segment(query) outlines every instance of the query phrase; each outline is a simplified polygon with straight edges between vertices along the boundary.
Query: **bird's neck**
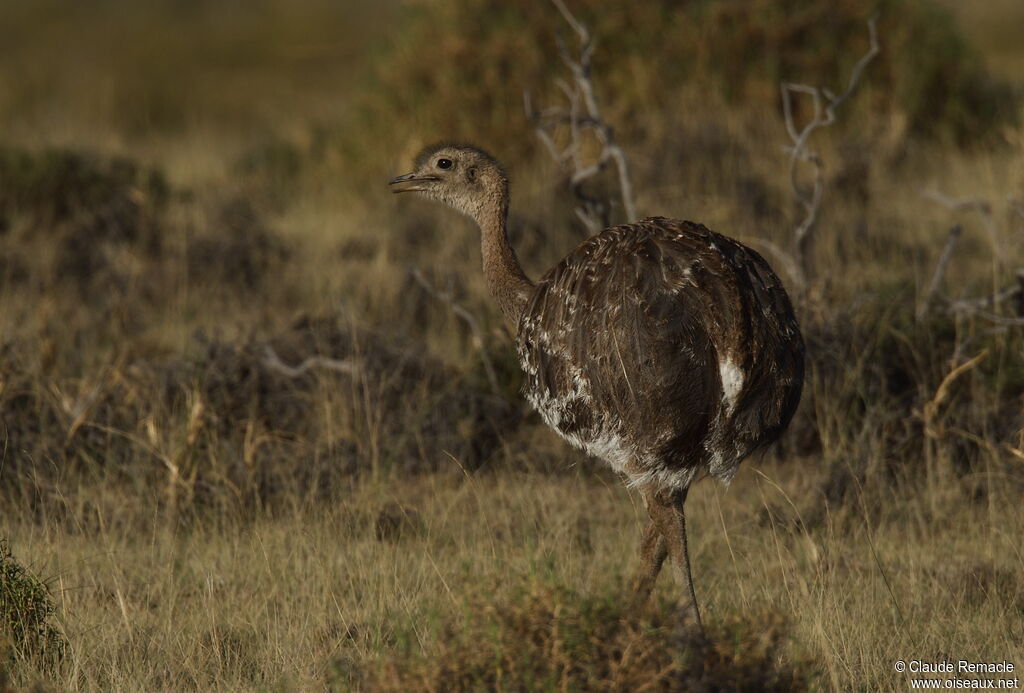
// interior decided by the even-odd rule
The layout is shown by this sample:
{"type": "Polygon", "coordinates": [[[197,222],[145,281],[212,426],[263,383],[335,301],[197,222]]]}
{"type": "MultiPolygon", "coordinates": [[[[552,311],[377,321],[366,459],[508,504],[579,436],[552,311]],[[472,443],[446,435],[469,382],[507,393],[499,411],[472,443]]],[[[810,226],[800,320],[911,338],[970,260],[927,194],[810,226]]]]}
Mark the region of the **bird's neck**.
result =
{"type": "Polygon", "coordinates": [[[506,194],[496,195],[483,205],[477,218],[482,234],[482,254],[484,275],[490,292],[497,302],[503,316],[516,328],[535,286],[524,273],[507,236],[507,226],[508,206],[506,194]]]}

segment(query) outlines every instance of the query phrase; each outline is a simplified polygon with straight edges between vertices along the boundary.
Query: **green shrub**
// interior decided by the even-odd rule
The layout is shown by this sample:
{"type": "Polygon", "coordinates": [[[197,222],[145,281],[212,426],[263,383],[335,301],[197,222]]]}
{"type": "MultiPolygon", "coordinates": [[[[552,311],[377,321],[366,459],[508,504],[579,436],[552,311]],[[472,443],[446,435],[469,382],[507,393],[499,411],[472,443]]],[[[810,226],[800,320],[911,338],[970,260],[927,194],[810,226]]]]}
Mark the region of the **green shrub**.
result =
{"type": "Polygon", "coordinates": [[[0,540],[0,621],[2,628],[0,635],[10,640],[15,656],[36,661],[46,667],[54,665],[64,656],[67,646],[64,636],[51,622],[54,611],[52,597],[45,583],[29,573],[12,555],[7,540],[0,540]]]}

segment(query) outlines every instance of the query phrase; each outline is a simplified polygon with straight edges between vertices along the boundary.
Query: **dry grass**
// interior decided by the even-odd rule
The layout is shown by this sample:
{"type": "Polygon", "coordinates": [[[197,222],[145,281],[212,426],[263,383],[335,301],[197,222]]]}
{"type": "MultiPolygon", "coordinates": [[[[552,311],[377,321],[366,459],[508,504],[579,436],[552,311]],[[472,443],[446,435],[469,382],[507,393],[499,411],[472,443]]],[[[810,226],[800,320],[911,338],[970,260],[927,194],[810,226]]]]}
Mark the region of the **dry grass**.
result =
{"type": "MultiPolygon", "coordinates": [[[[72,650],[58,678],[88,690],[302,689],[359,684],[403,691],[410,680],[444,691],[456,680],[473,689],[503,674],[486,664],[504,658],[505,686],[518,689],[525,670],[551,682],[582,679],[562,674],[551,628],[592,630],[595,637],[564,646],[579,667],[594,662],[584,689],[631,690],[622,681],[654,682],[670,673],[678,643],[667,606],[677,587],[664,579],[656,597],[662,607],[641,615],[625,613],[625,598],[643,511],[614,481],[583,469],[568,478],[512,474],[467,478],[444,474],[410,482],[356,486],[334,503],[240,524],[214,521],[186,531],[166,524],[131,532],[101,514],[79,532],[38,525],[13,526],[13,544],[39,557],[36,570],[54,577],[72,650]],[[399,537],[378,538],[377,519],[393,502],[416,511],[416,523],[399,537]],[[651,666],[628,668],[630,637],[651,666]]],[[[1021,658],[1021,640],[1021,514],[1000,512],[1007,498],[931,507],[927,499],[906,502],[870,523],[855,507],[802,528],[783,488],[796,495],[816,470],[751,466],[727,493],[709,484],[693,495],[691,518],[694,567],[715,646],[736,643],[735,662],[768,677],[789,671],[819,687],[889,689],[904,683],[890,666],[899,657],[1021,658]]]]}
{"type": "MultiPolygon", "coordinates": [[[[392,199],[383,183],[431,133],[415,113],[367,126],[363,109],[405,97],[439,120],[446,111],[415,90],[394,93],[416,70],[394,72],[385,80],[360,77],[370,64],[400,65],[433,52],[413,39],[451,8],[424,4],[417,12],[427,20],[379,59],[366,51],[398,10],[386,2],[363,18],[315,0],[290,13],[273,1],[241,22],[226,5],[183,17],[160,5],[130,12],[109,0],[79,34],[55,4],[6,8],[5,24],[24,28],[0,70],[8,90],[0,101],[0,335],[0,530],[20,562],[51,585],[68,651],[59,662],[0,654],[0,684],[76,690],[688,690],[898,690],[907,680],[891,668],[896,659],[1024,660],[1023,554],[1024,336],[984,316],[917,315],[951,224],[965,226],[941,290],[949,298],[975,297],[1012,284],[1024,260],[1024,219],[1007,200],[1024,199],[1024,132],[1006,123],[980,146],[961,148],[908,133],[904,117],[873,102],[816,141],[829,176],[808,294],[798,308],[809,346],[810,378],[791,431],[766,458],[747,462],[730,488],[700,483],[688,503],[695,578],[712,639],[695,643],[674,626],[675,585],[664,575],[649,609],[634,613],[625,606],[644,509],[612,475],[560,443],[522,404],[511,338],[484,289],[473,228],[414,200],[392,199]],[[475,337],[453,310],[418,287],[414,267],[476,316],[500,387],[492,389],[475,337]],[[991,202],[991,232],[976,212],[951,212],[921,196],[922,188],[991,202]],[[60,56],[81,53],[83,78],[67,81],[60,56]],[[184,23],[196,32],[193,44],[168,29],[184,23]],[[66,39],[90,50],[43,50],[66,39]],[[130,36],[122,48],[110,39],[111,25],[130,36]],[[372,152],[355,141],[373,135],[372,152]]],[[[687,110],[609,102],[633,167],[640,211],[690,218],[750,242],[785,243],[798,215],[787,182],[783,124],[771,107],[745,107],[699,82],[677,95],[687,110]]],[[[583,238],[555,169],[527,142],[486,142],[513,166],[512,240],[534,277],[583,238]]],[[[596,80],[654,88],[636,55],[619,69],[604,62],[596,80]]],[[[489,137],[520,115],[495,102],[480,120],[489,137]]],[[[464,88],[459,70],[439,73],[441,100],[464,88]]],[[[473,51],[473,38],[453,32],[435,50],[473,51]]],[[[508,82],[501,59],[479,55],[487,79],[508,82]]],[[[987,59],[998,68],[1017,59],[1001,44],[987,59]]],[[[519,47],[521,31],[487,47],[498,53],[519,47]]],[[[750,87],[774,80],[754,63],[750,87]]],[[[506,14],[487,30],[522,27],[506,14]]],[[[1012,301],[994,312],[1005,320],[1020,310],[1012,301]]],[[[994,20],[971,14],[971,28],[994,20]]]]}

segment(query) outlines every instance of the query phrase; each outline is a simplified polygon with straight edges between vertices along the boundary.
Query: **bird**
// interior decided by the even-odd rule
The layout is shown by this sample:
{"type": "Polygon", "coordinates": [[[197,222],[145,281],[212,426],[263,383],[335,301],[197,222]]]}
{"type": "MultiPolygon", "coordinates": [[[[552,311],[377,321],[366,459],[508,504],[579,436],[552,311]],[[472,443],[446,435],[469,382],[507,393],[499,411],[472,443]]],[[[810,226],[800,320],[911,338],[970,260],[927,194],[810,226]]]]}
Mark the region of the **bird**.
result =
{"type": "Polygon", "coordinates": [[[743,459],[775,442],[792,419],[800,399],[804,378],[805,344],[784,284],[760,254],[740,242],[693,222],[657,217],[610,227],[588,238],[534,282],[523,270],[508,238],[509,178],[493,156],[472,145],[444,143],[427,147],[416,157],[413,171],[389,181],[393,193],[411,192],[448,206],[475,221],[481,234],[483,272],[490,293],[516,334],[516,351],[524,376],[523,394],[546,424],[569,443],[608,464],[642,495],[649,518],[640,540],[640,565],[632,587],[637,605],[646,602],[668,556],[683,593],[679,601],[684,618],[704,633],[690,566],[684,508],[691,484],[708,475],[728,484],[743,459]]]}

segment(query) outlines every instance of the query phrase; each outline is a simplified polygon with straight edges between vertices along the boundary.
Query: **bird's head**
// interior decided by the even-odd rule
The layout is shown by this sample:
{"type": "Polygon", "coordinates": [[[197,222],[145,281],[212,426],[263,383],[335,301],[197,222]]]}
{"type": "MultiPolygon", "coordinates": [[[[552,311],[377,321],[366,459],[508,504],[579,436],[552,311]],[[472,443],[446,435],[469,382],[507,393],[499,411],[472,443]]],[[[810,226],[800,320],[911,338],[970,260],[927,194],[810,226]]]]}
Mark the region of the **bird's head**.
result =
{"type": "Polygon", "coordinates": [[[426,148],[416,158],[413,172],[392,179],[389,184],[393,192],[416,192],[426,197],[443,203],[479,221],[483,215],[500,208],[507,200],[507,177],[499,164],[490,155],[475,147],[464,145],[442,144],[426,148]]]}

